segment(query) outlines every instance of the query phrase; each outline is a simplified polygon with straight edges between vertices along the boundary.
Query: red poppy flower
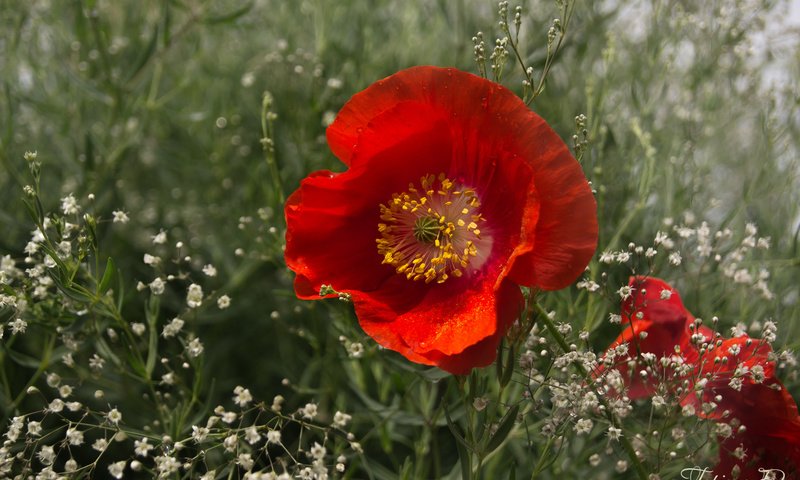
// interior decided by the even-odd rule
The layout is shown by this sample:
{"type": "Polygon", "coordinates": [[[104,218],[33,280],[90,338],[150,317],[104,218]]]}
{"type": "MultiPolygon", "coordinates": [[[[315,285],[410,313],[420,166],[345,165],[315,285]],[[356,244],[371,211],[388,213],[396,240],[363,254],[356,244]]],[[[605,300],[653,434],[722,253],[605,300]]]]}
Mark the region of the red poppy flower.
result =
{"type": "Polygon", "coordinates": [[[764,470],[776,469],[777,478],[797,478],[800,461],[800,416],[795,401],[775,376],[775,363],[769,358],[773,350],[767,343],[744,336],[724,340],[704,326],[693,331],[694,317],[684,306],[677,292],[667,283],[656,278],[632,277],[629,284],[633,289],[632,297],[623,302],[621,315],[625,329],[608,349],[627,343],[635,363],[641,359],[640,354],[650,353],[659,358],[680,352],[679,358],[688,368],[663,368],[657,376],[648,376],[646,380],[630,372],[627,360],[614,367],[621,372],[629,389],[628,396],[635,399],[654,395],[659,382],[665,382],[672,394],[676,392],[675,387],[688,380],[688,394],[681,399],[681,405],[691,405],[698,416],[731,425],[732,436],[720,439],[719,462],[713,473],[721,478],[764,479],[764,470]],[[693,334],[703,336],[692,341],[693,334]],[[781,477],[777,469],[787,476],[781,477]]]}
{"type": "MultiPolygon", "coordinates": [[[[678,292],[662,280],[650,277],[631,277],[629,283],[633,293],[622,302],[621,314],[623,329],[619,336],[610,346],[609,350],[624,343],[628,345],[629,354],[634,360],[632,372],[628,361],[624,361],[615,367],[627,381],[628,395],[632,400],[653,395],[659,383],[665,381],[674,384],[679,384],[681,379],[674,369],[641,363],[640,353],[654,354],[659,360],[663,357],[669,357],[677,353],[684,362],[691,362],[696,356],[696,350],[691,346],[691,337],[694,331],[690,328],[695,319],[685,308],[678,292]],[[647,366],[660,369],[657,375],[651,374],[644,378],[637,373],[647,366]]],[[[699,332],[709,338],[713,335],[705,326],[699,332]]]]}
{"type": "Polygon", "coordinates": [[[563,288],[575,280],[594,253],[597,235],[596,204],[582,170],[559,137],[511,91],[491,81],[453,69],[417,66],[383,79],[350,98],[327,131],[329,147],[349,169],[341,173],[315,172],[306,178],[286,202],[286,263],[296,273],[295,290],[299,298],[316,299],[323,284],[350,295],[362,329],[384,347],[394,350],[415,362],[436,366],[458,375],[492,362],[500,339],[517,316],[522,301],[519,284],[546,290],[563,288]]]}
{"type": "Polygon", "coordinates": [[[731,437],[720,439],[719,462],[713,473],[721,478],[758,479],[764,478],[789,479],[800,479],[800,418],[796,403],[790,394],[780,382],[773,378],[758,384],[751,383],[743,386],[738,395],[726,395],[727,399],[726,406],[745,429],[734,429],[731,437]],[[775,469],[774,477],[765,477],[764,470],[775,469]],[[738,477],[734,476],[734,471],[738,471],[738,477]]]}
{"type": "Polygon", "coordinates": [[[720,461],[713,471],[723,478],[764,478],[759,469],[777,469],[786,474],[786,478],[797,478],[797,467],[800,463],[800,417],[795,401],[781,383],[775,377],[775,363],[769,359],[772,349],[766,342],[742,336],[724,340],[710,349],[695,368],[695,378],[704,378],[708,380],[698,394],[688,396],[685,403],[693,403],[699,416],[709,418],[732,425],[732,433],[730,437],[720,439],[720,461]],[[713,402],[716,406],[713,410],[705,411],[701,406],[713,402]],[[739,471],[738,477],[733,477],[733,468],[739,471]]]}

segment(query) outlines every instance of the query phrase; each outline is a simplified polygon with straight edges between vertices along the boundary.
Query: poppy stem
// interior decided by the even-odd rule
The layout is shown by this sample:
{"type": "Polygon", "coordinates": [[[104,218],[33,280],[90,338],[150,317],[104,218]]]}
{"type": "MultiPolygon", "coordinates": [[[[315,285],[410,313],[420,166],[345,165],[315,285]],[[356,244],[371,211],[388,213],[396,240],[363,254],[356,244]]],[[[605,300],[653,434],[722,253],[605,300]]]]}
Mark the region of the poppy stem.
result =
{"type": "MultiPolygon", "coordinates": [[[[534,301],[533,305],[537,315],[537,321],[540,321],[565,354],[571,352],[570,348],[566,340],[553,322],[548,313],[539,303],[534,301]]],[[[619,441],[629,458],[636,472],[637,476],[640,480],[647,480],[648,475],[643,465],[639,460],[633,447],[629,440],[624,436],[619,436],[619,441]]],[[[597,397],[603,406],[605,414],[609,422],[616,428],[621,428],[619,421],[615,418],[604,397],[601,395],[597,397]]],[[[574,363],[574,365],[584,379],[589,383],[593,381],[591,374],[586,369],[582,364],[574,363]]]]}

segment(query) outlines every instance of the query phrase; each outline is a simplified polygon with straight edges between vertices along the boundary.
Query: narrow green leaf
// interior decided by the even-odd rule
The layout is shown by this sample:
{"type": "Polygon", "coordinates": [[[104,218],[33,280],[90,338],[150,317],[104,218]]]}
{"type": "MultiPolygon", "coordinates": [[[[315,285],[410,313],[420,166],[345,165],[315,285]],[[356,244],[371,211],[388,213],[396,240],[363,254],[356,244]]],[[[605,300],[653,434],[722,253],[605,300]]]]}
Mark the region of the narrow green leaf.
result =
{"type": "Polygon", "coordinates": [[[410,457],[407,456],[400,470],[399,475],[400,480],[412,480],[412,471],[413,464],[411,461],[410,457]]]}
{"type": "Polygon", "coordinates": [[[12,361],[18,365],[33,369],[39,368],[41,361],[38,359],[28,355],[21,353],[15,351],[10,349],[4,349],[4,351],[12,360],[12,361]]]}
{"type": "Polygon", "coordinates": [[[500,446],[510,433],[514,426],[519,409],[519,404],[516,404],[508,410],[502,419],[494,435],[490,439],[487,445],[485,454],[487,454],[493,451],[500,446]]]}
{"type": "Polygon", "coordinates": [[[424,379],[431,382],[435,383],[447,377],[451,376],[451,374],[445,371],[435,367],[433,367],[426,369],[417,371],[418,375],[419,375],[424,379]]]}
{"type": "Polygon", "coordinates": [[[97,292],[98,296],[104,295],[108,290],[110,286],[114,273],[116,269],[115,265],[111,257],[108,257],[104,273],[99,284],[98,283],[97,292]]]}
{"type": "Polygon", "coordinates": [[[253,6],[253,2],[249,2],[238,9],[228,13],[210,17],[203,19],[203,23],[211,25],[216,24],[228,23],[233,21],[249,12],[253,6]]]}
{"type": "MultiPolygon", "coordinates": [[[[509,382],[512,376],[514,369],[515,356],[514,345],[510,343],[506,358],[506,361],[504,369],[503,374],[500,378],[500,383],[501,387],[505,387],[509,382]]],[[[498,363],[502,361],[500,357],[502,356],[498,355],[498,363]]]]}
{"type": "Polygon", "coordinates": [[[145,368],[146,370],[146,377],[150,379],[156,364],[156,360],[158,353],[158,334],[157,323],[159,307],[159,302],[157,297],[152,296],[146,307],[146,316],[148,323],[149,338],[147,356],[145,368]]]}
{"type": "Polygon", "coordinates": [[[134,63],[134,66],[128,76],[128,82],[134,79],[149,62],[153,56],[157,45],[159,34],[159,26],[155,25],[149,40],[146,46],[142,51],[142,52],[134,63]]]}
{"type": "Polygon", "coordinates": [[[471,448],[465,440],[463,432],[459,426],[453,422],[451,418],[446,404],[443,408],[448,427],[454,437],[457,441],[457,443],[461,445],[465,448],[471,448]]]}
{"type": "Polygon", "coordinates": [[[472,480],[472,470],[471,459],[469,453],[463,444],[456,442],[457,450],[461,467],[462,476],[462,480],[472,480]]]}

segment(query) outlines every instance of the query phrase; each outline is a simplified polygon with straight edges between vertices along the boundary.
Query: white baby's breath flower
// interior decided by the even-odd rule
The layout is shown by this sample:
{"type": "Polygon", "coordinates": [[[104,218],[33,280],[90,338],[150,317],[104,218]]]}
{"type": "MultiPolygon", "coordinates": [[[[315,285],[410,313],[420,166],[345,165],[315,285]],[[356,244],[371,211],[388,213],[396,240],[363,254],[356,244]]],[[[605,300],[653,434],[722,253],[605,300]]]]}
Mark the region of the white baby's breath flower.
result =
{"type": "Polygon", "coordinates": [[[79,446],[83,444],[84,440],[84,434],[80,431],[75,428],[68,428],[65,435],[66,439],[70,445],[79,446]]]}
{"type": "Polygon", "coordinates": [[[193,283],[188,287],[186,300],[187,304],[190,308],[195,308],[199,307],[202,303],[203,297],[203,291],[201,286],[193,283]]]}
{"type": "Polygon", "coordinates": [[[142,440],[134,440],[134,451],[135,455],[143,457],[148,457],[149,453],[155,446],[149,444],[148,438],[142,438],[142,440]]]}
{"type": "Polygon", "coordinates": [[[204,347],[199,338],[193,338],[189,343],[186,348],[187,353],[190,357],[195,358],[201,355],[204,351],[204,347]]]}
{"type": "Polygon", "coordinates": [[[217,274],[217,269],[211,264],[207,264],[202,268],[202,272],[206,275],[210,277],[215,277],[217,274]]]}
{"type": "Polygon", "coordinates": [[[630,285],[626,285],[621,287],[620,287],[617,292],[620,297],[624,300],[628,299],[632,294],[634,290],[633,287],[629,286],[630,285]]]}
{"type": "Polygon", "coordinates": [[[128,223],[130,219],[126,212],[125,212],[121,210],[116,210],[112,212],[113,218],[113,223],[119,223],[124,224],[128,223]]]}
{"type": "Polygon", "coordinates": [[[238,436],[235,434],[231,434],[223,440],[223,445],[226,451],[233,452],[236,448],[238,444],[238,436]]]}
{"type": "Polygon", "coordinates": [[[41,423],[37,421],[29,421],[27,425],[27,431],[28,435],[34,436],[38,436],[40,435],[42,430],[41,423]]]}
{"type": "Polygon", "coordinates": [[[227,309],[230,305],[231,304],[231,300],[229,296],[227,295],[222,295],[222,296],[218,298],[217,303],[218,308],[221,309],[227,309]]]}
{"type": "Polygon", "coordinates": [[[116,479],[122,479],[124,474],[124,470],[127,464],[126,459],[121,461],[115,462],[109,465],[108,468],[110,475],[116,479]]]}
{"type": "Polygon", "coordinates": [[[241,386],[237,386],[234,390],[235,397],[233,397],[234,403],[241,407],[245,407],[251,402],[253,398],[249,390],[241,386]]]}
{"type": "Polygon", "coordinates": [[[165,325],[162,331],[162,336],[167,339],[176,335],[180,332],[183,327],[185,323],[182,319],[176,317],[171,320],[169,324],[165,325]]]}
{"type": "Polygon", "coordinates": [[[338,411],[334,414],[333,421],[334,425],[340,428],[344,428],[351,419],[351,415],[338,411]]]}
{"type": "Polygon", "coordinates": [[[20,334],[25,333],[27,328],[28,324],[27,322],[20,318],[16,318],[8,324],[11,330],[12,334],[20,334]]]}
{"type": "Polygon", "coordinates": [[[122,419],[122,414],[115,408],[111,409],[106,415],[107,420],[111,423],[117,426],[122,419]]]}
{"type": "Polygon", "coordinates": [[[210,432],[210,429],[205,427],[199,427],[193,424],[192,429],[192,437],[195,442],[200,443],[204,441],[207,437],[210,432]]]}
{"type": "Polygon", "coordinates": [[[593,423],[591,419],[579,419],[576,423],[574,427],[575,432],[579,435],[585,434],[590,432],[593,426],[593,423]]]}
{"type": "Polygon", "coordinates": [[[314,442],[314,444],[309,451],[309,453],[315,460],[319,460],[325,457],[326,452],[326,448],[318,443],[319,442],[314,442]]]}
{"type": "Polygon", "coordinates": [[[267,439],[268,443],[273,444],[280,444],[281,442],[281,432],[277,430],[269,430],[267,433],[267,439]]]}
{"type": "Polygon", "coordinates": [[[317,414],[317,405],[313,403],[307,403],[301,410],[303,417],[311,421],[317,414]]]}
{"type": "Polygon", "coordinates": [[[79,207],[76,200],[74,196],[71,193],[65,197],[61,199],[61,209],[64,215],[73,215],[79,213],[79,207]]]}
{"type": "Polygon", "coordinates": [[[166,243],[167,239],[167,235],[165,231],[161,230],[159,233],[151,237],[152,241],[152,243],[157,245],[166,243]]]}
{"type": "Polygon", "coordinates": [[[245,439],[251,446],[257,443],[261,440],[261,436],[256,426],[249,426],[245,431],[245,439]]]}
{"type": "Polygon", "coordinates": [[[164,293],[165,287],[165,282],[159,277],[157,277],[148,285],[153,295],[160,295],[164,293]]]}

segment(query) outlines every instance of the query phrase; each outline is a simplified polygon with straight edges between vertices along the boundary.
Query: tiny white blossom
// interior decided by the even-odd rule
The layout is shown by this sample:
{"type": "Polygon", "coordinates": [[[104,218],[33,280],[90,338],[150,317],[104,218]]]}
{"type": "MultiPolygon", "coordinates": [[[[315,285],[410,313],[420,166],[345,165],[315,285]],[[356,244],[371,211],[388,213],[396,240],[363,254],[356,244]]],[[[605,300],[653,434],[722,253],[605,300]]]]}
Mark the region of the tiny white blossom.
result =
{"type": "Polygon", "coordinates": [[[242,407],[246,407],[253,399],[253,398],[249,390],[241,386],[237,386],[234,390],[235,397],[233,397],[234,403],[242,407]]]}
{"type": "Polygon", "coordinates": [[[267,439],[268,443],[273,444],[277,444],[281,443],[281,432],[277,430],[269,430],[267,433],[267,439]]]}
{"type": "Polygon", "coordinates": [[[304,418],[311,420],[317,415],[317,405],[312,403],[308,403],[300,410],[304,418]]]}
{"type": "Polygon", "coordinates": [[[61,199],[61,208],[62,212],[66,215],[73,215],[79,213],[79,207],[76,200],[72,194],[69,195],[61,199]]]}
{"type": "Polygon", "coordinates": [[[682,263],[682,258],[679,252],[675,251],[670,254],[668,258],[670,263],[674,266],[678,266],[682,263]]]}
{"type": "Polygon", "coordinates": [[[20,318],[16,318],[16,319],[8,323],[11,330],[12,334],[18,334],[25,333],[28,325],[26,321],[25,321],[20,318]]]}
{"type": "Polygon", "coordinates": [[[222,295],[222,296],[218,298],[217,303],[218,308],[221,309],[227,309],[230,305],[231,304],[231,300],[229,296],[227,295],[222,295]]]}
{"type": "Polygon", "coordinates": [[[326,448],[318,443],[319,442],[314,442],[314,444],[311,448],[309,452],[312,457],[316,460],[322,459],[326,453],[326,448]]]}
{"type": "Polygon", "coordinates": [[[97,372],[103,369],[105,363],[105,359],[104,359],[95,353],[89,360],[89,365],[92,370],[97,372]]]}
{"type": "Polygon", "coordinates": [[[106,415],[107,420],[111,423],[117,426],[122,419],[122,414],[115,408],[111,409],[106,415]]]}
{"type": "Polygon", "coordinates": [[[202,286],[193,283],[188,287],[186,300],[187,304],[190,308],[194,308],[198,307],[202,304],[203,296],[202,286]]]}
{"type": "Polygon", "coordinates": [[[125,212],[121,210],[116,210],[112,212],[113,218],[113,223],[120,223],[124,224],[129,222],[129,217],[126,212],[125,212]]]}
{"type": "Polygon", "coordinates": [[[182,319],[176,317],[171,320],[169,324],[165,325],[162,331],[162,336],[167,339],[176,335],[180,332],[183,327],[185,323],[182,319]]]}
{"type": "Polygon", "coordinates": [[[251,446],[257,443],[261,440],[261,436],[258,430],[255,426],[249,426],[245,431],[245,439],[251,446]]]}
{"type": "Polygon", "coordinates": [[[144,334],[146,330],[146,325],[143,323],[137,322],[135,322],[131,324],[131,329],[134,334],[138,336],[140,336],[144,334]]]}
{"type": "Polygon", "coordinates": [[[660,293],[660,299],[665,300],[667,300],[671,298],[673,292],[671,290],[667,289],[662,289],[660,293]]]}
{"type": "Polygon", "coordinates": [[[237,464],[241,466],[245,471],[249,471],[253,469],[254,461],[250,453],[243,453],[237,456],[237,464]]]}
{"type": "Polygon", "coordinates": [[[59,394],[62,398],[66,398],[68,397],[72,394],[73,390],[72,386],[67,385],[63,385],[59,387],[58,392],[59,390],[59,394]]]}
{"type": "Polygon", "coordinates": [[[231,434],[223,440],[223,445],[226,451],[233,452],[236,448],[238,444],[238,436],[235,434],[231,434]]]}
{"type": "Polygon", "coordinates": [[[204,351],[204,347],[199,338],[195,338],[190,341],[186,348],[186,350],[190,357],[195,358],[201,355],[204,351]]]}
{"type": "Polygon", "coordinates": [[[207,437],[210,432],[209,428],[203,427],[199,427],[193,424],[192,429],[192,437],[195,442],[199,443],[204,441],[207,437]]]}
{"type": "Polygon", "coordinates": [[[71,445],[78,446],[84,443],[84,437],[83,433],[75,428],[68,428],[65,437],[69,444],[71,445]]]}
{"type": "Polygon", "coordinates": [[[575,432],[579,435],[589,433],[593,427],[593,423],[591,419],[579,419],[576,423],[574,427],[575,432]]]}
{"type": "Polygon", "coordinates": [[[153,245],[154,244],[162,244],[166,243],[167,239],[167,235],[165,231],[161,230],[159,233],[151,237],[153,245]]]}
{"type": "Polygon", "coordinates": [[[141,440],[134,440],[134,453],[138,456],[147,457],[149,453],[154,447],[148,443],[148,438],[144,438],[141,440]]]}
{"type": "Polygon", "coordinates": [[[159,265],[161,261],[160,257],[154,256],[150,254],[146,253],[145,253],[143,257],[143,263],[150,266],[154,266],[159,265]]]}
{"type": "Polygon", "coordinates": [[[34,436],[38,436],[40,435],[42,430],[41,423],[37,421],[29,421],[27,427],[27,431],[29,435],[34,436]]]}
{"type": "Polygon", "coordinates": [[[351,419],[351,415],[338,411],[334,414],[333,421],[334,425],[340,428],[344,428],[351,419]]]}
{"type": "Polygon", "coordinates": [[[602,252],[599,258],[599,262],[609,264],[613,262],[615,258],[615,256],[613,252],[603,251],[605,252],[602,252]]]}
{"type": "Polygon", "coordinates": [[[617,292],[620,297],[624,300],[628,299],[632,294],[634,290],[631,286],[627,285],[621,287],[620,288],[617,292]]]}
{"type": "Polygon", "coordinates": [[[108,447],[108,442],[109,441],[104,438],[99,438],[92,443],[92,448],[98,451],[98,452],[102,452],[105,451],[106,447],[108,447]]]}
{"type": "Polygon", "coordinates": [[[348,345],[347,349],[348,357],[353,358],[362,358],[364,351],[364,346],[359,342],[353,342],[348,345]]]}
{"type": "Polygon", "coordinates": [[[151,283],[150,281],[149,287],[153,295],[160,295],[164,293],[165,287],[165,283],[160,277],[156,277],[151,283]]]}
{"type": "Polygon", "coordinates": [[[52,446],[47,445],[42,447],[40,451],[36,454],[41,463],[45,465],[52,465],[55,459],[55,452],[52,446]]]}
{"type": "Polygon", "coordinates": [[[108,470],[112,477],[119,479],[123,479],[124,470],[127,464],[126,459],[121,461],[115,462],[108,466],[108,470]]]}
{"type": "Polygon", "coordinates": [[[620,428],[616,428],[612,426],[610,426],[607,433],[609,439],[614,440],[618,440],[622,435],[622,431],[620,428]]]}
{"type": "Polygon", "coordinates": [[[206,275],[210,277],[215,277],[217,274],[217,270],[214,266],[210,264],[206,264],[202,269],[202,272],[206,275]]]}

